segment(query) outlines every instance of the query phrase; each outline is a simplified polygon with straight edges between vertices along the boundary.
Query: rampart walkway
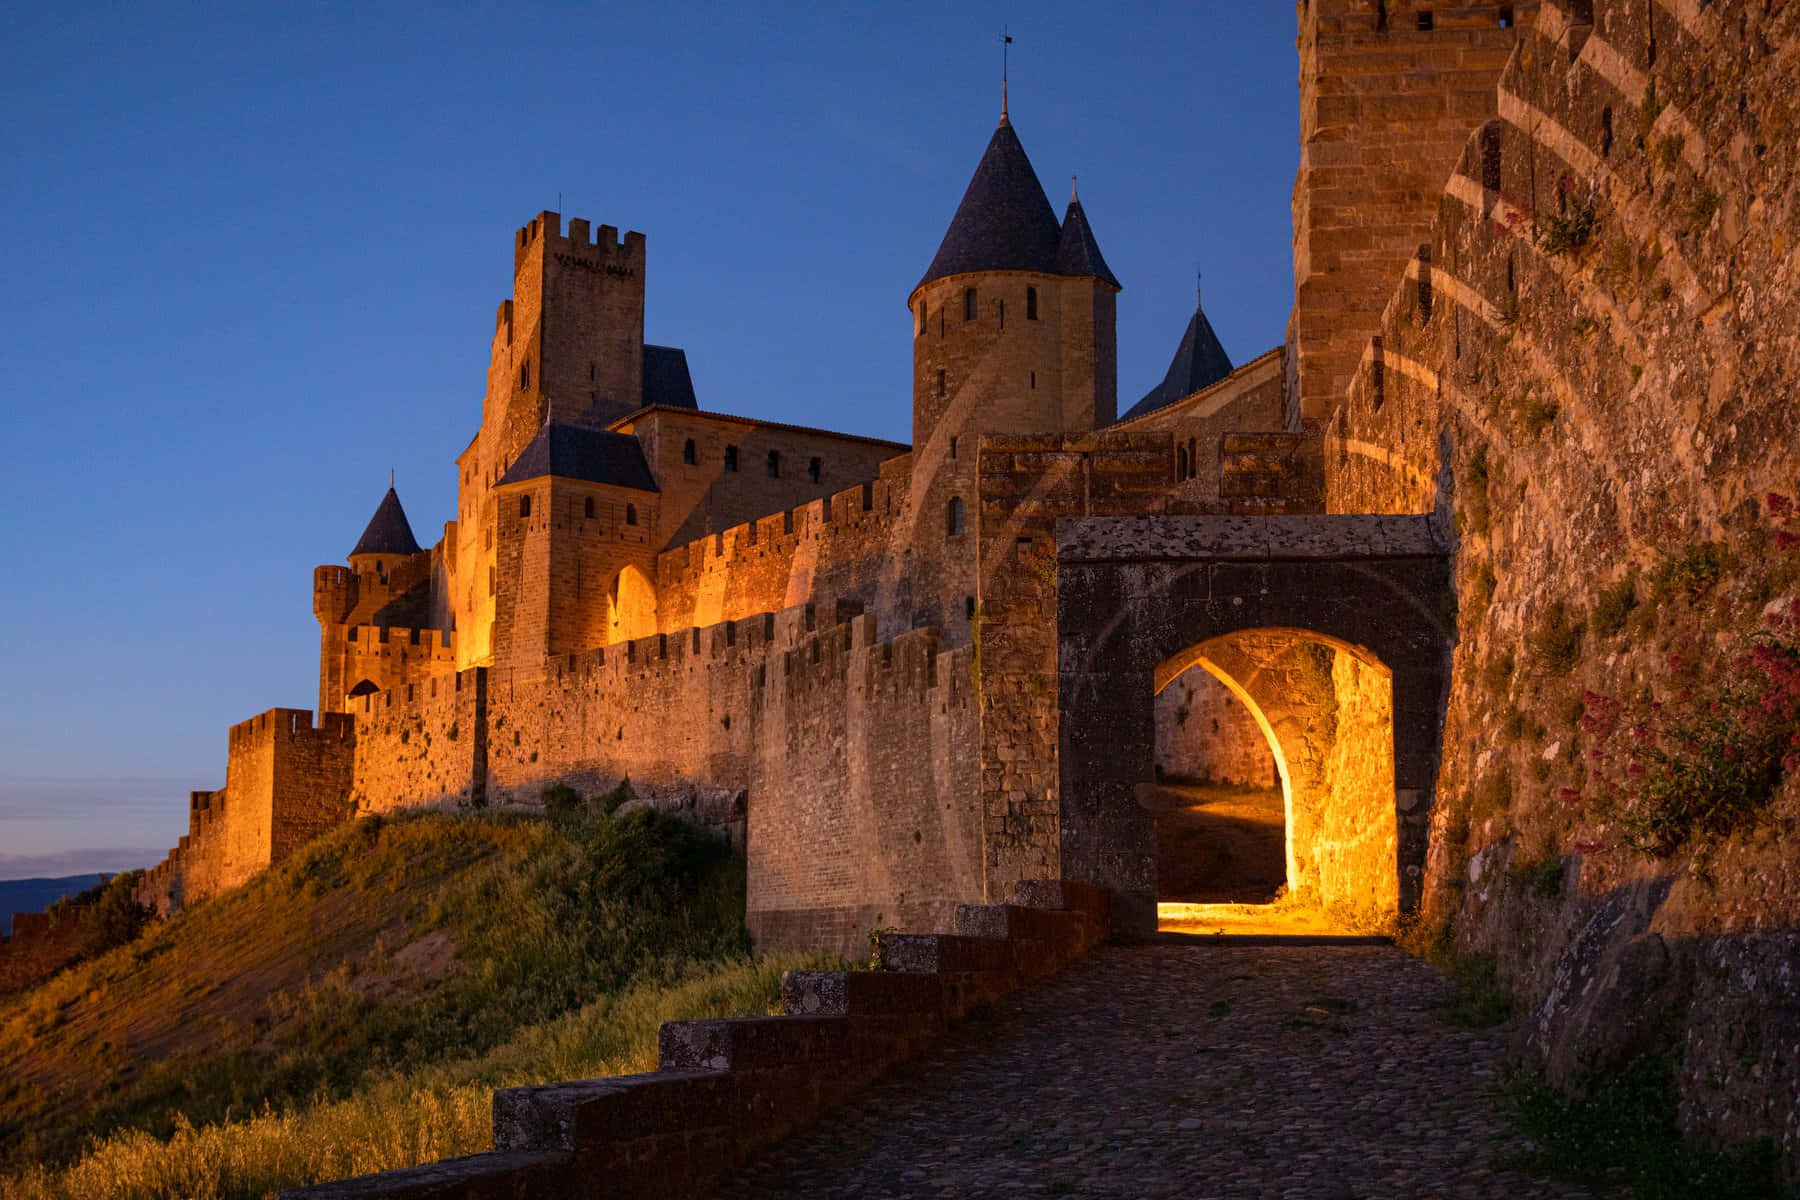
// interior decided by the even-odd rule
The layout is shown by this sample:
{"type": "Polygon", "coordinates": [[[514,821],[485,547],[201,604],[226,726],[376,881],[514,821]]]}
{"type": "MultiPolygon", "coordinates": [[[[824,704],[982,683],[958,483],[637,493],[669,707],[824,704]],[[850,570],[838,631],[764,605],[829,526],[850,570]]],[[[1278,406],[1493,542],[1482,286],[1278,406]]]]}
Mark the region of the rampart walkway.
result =
{"type": "Polygon", "coordinates": [[[821,1129],[778,1147],[720,1194],[740,1199],[800,1195],[842,1197],[1285,1197],[1564,1197],[1590,1193],[1507,1170],[1506,1160],[1523,1149],[1497,1085],[1506,1034],[1449,1030],[1432,1010],[1452,985],[1415,959],[1387,946],[1158,945],[1102,948],[1058,977],[1019,994],[1002,1014],[961,1031],[927,1059],[879,1085],[821,1129]]]}

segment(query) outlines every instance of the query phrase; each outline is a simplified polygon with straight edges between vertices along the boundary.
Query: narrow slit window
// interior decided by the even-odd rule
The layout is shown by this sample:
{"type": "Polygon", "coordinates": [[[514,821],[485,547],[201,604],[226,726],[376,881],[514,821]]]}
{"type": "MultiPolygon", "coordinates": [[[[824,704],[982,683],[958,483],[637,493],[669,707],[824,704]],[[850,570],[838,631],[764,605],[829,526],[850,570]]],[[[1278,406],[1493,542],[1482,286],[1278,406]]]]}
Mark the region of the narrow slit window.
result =
{"type": "Polygon", "coordinates": [[[947,395],[947,375],[945,370],[939,369],[936,376],[936,392],[939,397],[947,395]]]}
{"type": "Polygon", "coordinates": [[[1030,321],[1038,321],[1038,296],[1037,289],[1033,286],[1028,286],[1026,290],[1026,319],[1030,321]]]}
{"type": "Polygon", "coordinates": [[[520,386],[521,390],[530,390],[531,384],[531,374],[529,361],[527,360],[521,364],[520,373],[520,386]]]}
{"type": "Polygon", "coordinates": [[[1513,28],[1515,19],[1513,7],[1509,5],[1503,5],[1498,11],[1498,24],[1500,28],[1513,28]]]}
{"type": "Polygon", "coordinates": [[[519,507],[519,514],[520,518],[526,518],[530,517],[532,509],[532,498],[529,494],[520,496],[519,507]]]}
{"type": "Polygon", "coordinates": [[[998,324],[999,328],[1003,330],[1005,326],[1005,314],[1004,299],[996,300],[996,308],[998,324]]]}
{"type": "Polygon", "coordinates": [[[1430,32],[1435,28],[1434,13],[1430,10],[1420,10],[1417,15],[1417,30],[1423,32],[1430,32]]]}
{"type": "Polygon", "coordinates": [[[697,447],[694,439],[690,438],[685,440],[683,449],[682,460],[685,465],[695,465],[697,461],[697,447]]]}
{"type": "Polygon", "coordinates": [[[957,456],[958,440],[956,436],[952,436],[949,440],[949,457],[954,460],[957,456]]]}
{"type": "Polygon", "coordinates": [[[808,474],[810,482],[817,484],[821,481],[822,475],[822,460],[818,457],[812,457],[809,462],[808,469],[808,474]]]}
{"type": "Polygon", "coordinates": [[[770,450],[767,456],[767,477],[772,478],[781,478],[781,461],[780,452],[776,450],[770,450]]]}
{"type": "Polygon", "coordinates": [[[730,472],[736,472],[738,468],[738,448],[734,445],[726,445],[723,462],[724,470],[730,472]]]}
{"type": "Polygon", "coordinates": [[[962,498],[954,497],[948,501],[946,513],[946,533],[951,536],[959,535],[964,532],[964,508],[962,498]]]}
{"type": "Polygon", "coordinates": [[[587,519],[593,519],[596,515],[596,511],[594,498],[590,496],[584,499],[584,517],[587,519]]]}
{"type": "Polygon", "coordinates": [[[628,503],[625,507],[625,524],[629,526],[634,526],[638,524],[638,520],[637,511],[635,505],[628,503]]]}
{"type": "Polygon", "coordinates": [[[964,290],[963,299],[963,320],[968,321],[973,321],[977,319],[978,313],[978,289],[970,288],[964,290]]]}

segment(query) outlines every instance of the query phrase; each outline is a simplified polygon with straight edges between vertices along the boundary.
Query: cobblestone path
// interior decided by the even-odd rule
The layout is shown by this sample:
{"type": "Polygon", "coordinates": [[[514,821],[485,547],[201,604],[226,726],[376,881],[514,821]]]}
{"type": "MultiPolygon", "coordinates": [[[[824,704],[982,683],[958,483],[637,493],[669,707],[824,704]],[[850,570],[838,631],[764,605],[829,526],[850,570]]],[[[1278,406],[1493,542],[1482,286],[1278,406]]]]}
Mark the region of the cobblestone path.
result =
{"type": "Polygon", "coordinates": [[[931,1057],[889,1076],[818,1131],[794,1138],[754,1164],[720,1194],[740,1200],[767,1197],[1244,1197],[1323,1198],[1586,1196],[1591,1192],[1509,1171],[1505,1161],[1523,1148],[1497,1087],[1506,1033],[1450,1030],[1431,1010],[1453,987],[1434,971],[1390,946],[1157,945],[1103,948],[1054,979],[1016,996],[1005,1011],[957,1032],[931,1057]]]}

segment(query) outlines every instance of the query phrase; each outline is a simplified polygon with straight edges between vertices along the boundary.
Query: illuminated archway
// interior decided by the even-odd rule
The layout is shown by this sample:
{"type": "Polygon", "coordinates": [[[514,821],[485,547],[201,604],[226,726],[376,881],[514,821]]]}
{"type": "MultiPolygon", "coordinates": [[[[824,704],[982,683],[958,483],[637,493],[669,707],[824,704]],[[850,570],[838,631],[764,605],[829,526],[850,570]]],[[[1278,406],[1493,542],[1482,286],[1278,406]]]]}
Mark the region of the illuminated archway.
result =
{"type": "Polygon", "coordinates": [[[615,643],[653,635],[657,632],[657,601],[654,587],[643,571],[634,566],[626,566],[614,578],[609,588],[609,640],[615,643]]]}
{"type": "Polygon", "coordinates": [[[1154,829],[1138,791],[1153,774],[1155,693],[1184,670],[1205,660],[1247,705],[1278,750],[1298,882],[1329,892],[1348,880],[1362,890],[1365,908],[1405,912],[1418,902],[1439,753],[1455,607],[1444,537],[1430,516],[1164,517],[1067,519],[1057,525],[1057,860],[1063,877],[1100,883],[1113,891],[1116,928],[1143,933],[1157,924],[1154,829]],[[1343,737],[1324,720],[1281,711],[1283,674],[1233,656],[1253,639],[1285,637],[1313,657],[1320,708],[1347,721],[1343,737]]]}
{"type": "Polygon", "coordinates": [[[1399,827],[1395,808],[1393,674],[1369,649],[1332,636],[1295,628],[1255,628],[1221,635],[1170,656],[1153,669],[1153,685],[1158,692],[1196,666],[1225,686],[1251,716],[1273,756],[1282,796],[1286,881],[1289,895],[1374,922],[1394,916],[1401,902],[1397,863],[1399,827]]]}

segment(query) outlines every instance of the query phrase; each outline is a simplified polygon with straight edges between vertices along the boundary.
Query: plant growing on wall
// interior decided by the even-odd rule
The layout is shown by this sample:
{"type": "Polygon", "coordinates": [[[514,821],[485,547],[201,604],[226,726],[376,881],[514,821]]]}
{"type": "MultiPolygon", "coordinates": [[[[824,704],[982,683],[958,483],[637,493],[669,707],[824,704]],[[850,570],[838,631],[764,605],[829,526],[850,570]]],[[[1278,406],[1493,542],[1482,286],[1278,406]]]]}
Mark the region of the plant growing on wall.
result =
{"type": "Polygon", "coordinates": [[[1667,657],[1670,685],[1665,695],[1648,694],[1632,701],[1587,691],[1581,727],[1589,736],[1590,785],[1601,816],[1617,824],[1632,847],[1655,858],[1669,855],[1696,836],[1728,834],[1751,823],[1787,775],[1800,768],[1800,601],[1791,601],[1785,610],[1769,617],[1767,627],[1743,640],[1735,650],[1707,661],[1674,653],[1667,657]]]}

